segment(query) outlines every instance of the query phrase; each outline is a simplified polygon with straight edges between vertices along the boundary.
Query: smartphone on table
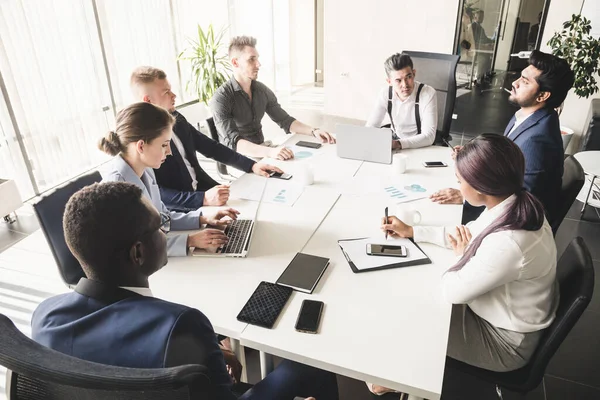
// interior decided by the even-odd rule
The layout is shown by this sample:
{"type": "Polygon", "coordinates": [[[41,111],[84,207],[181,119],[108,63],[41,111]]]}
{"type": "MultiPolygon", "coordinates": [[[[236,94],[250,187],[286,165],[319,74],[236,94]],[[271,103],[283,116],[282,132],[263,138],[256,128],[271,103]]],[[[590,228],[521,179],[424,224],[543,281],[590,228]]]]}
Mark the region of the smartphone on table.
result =
{"type": "Polygon", "coordinates": [[[269,177],[286,180],[288,180],[292,178],[292,175],[290,174],[285,173],[271,172],[269,175],[269,177]]]}
{"type": "Polygon", "coordinates": [[[368,255],[379,256],[407,257],[408,253],[407,248],[401,245],[393,245],[371,244],[370,243],[366,245],[366,251],[368,255]]]}
{"type": "Polygon", "coordinates": [[[305,147],[314,149],[318,149],[323,146],[321,145],[323,144],[313,142],[305,141],[298,141],[296,144],[296,146],[305,147]]]}
{"type": "Polygon", "coordinates": [[[424,166],[428,168],[437,167],[447,167],[447,164],[441,161],[427,161],[423,163],[424,166]]]}
{"type": "Polygon", "coordinates": [[[295,327],[296,330],[300,332],[317,334],[317,333],[324,305],[323,301],[304,300],[301,307],[295,327]]]}

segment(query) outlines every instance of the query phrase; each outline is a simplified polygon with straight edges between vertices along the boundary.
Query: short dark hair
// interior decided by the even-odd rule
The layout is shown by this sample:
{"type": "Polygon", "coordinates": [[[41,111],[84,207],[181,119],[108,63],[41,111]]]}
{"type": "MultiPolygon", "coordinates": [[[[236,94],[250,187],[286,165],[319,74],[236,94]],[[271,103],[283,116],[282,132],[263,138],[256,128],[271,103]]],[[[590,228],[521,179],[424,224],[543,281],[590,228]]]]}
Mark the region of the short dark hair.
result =
{"type": "Polygon", "coordinates": [[[392,71],[398,71],[403,69],[407,67],[413,68],[413,64],[412,60],[409,55],[397,53],[391,56],[387,59],[384,64],[385,70],[388,77],[392,71]]]}
{"type": "Polygon", "coordinates": [[[554,55],[542,52],[538,50],[533,50],[529,58],[529,64],[542,72],[536,79],[541,92],[550,92],[550,96],[546,101],[546,107],[551,108],[557,108],[562,104],[574,83],[574,74],[567,61],[554,55]]]}
{"type": "Polygon", "coordinates": [[[66,206],[63,218],[63,226],[66,243],[71,251],[78,260],[88,278],[109,281],[117,276],[118,272],[113,269],[119,268],[123,259],[128,253],[128,249],[150,228],[151,216],[148,206],[142,202],[142,190],[134,184],[123,182],[108,182],[93,184],[82,189],[74,194],[69,200],[66,206]]]}

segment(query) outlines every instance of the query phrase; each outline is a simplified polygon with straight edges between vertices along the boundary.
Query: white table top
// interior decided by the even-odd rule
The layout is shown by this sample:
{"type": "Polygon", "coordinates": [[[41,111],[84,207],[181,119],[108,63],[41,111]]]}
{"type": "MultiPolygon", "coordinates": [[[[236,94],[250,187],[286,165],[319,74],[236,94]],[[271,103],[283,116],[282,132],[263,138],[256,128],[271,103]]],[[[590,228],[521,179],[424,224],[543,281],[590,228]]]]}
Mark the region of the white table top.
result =
{"type": "Polygon", "coordinates": [[[575,159],[580,163],[585,173],[591,174],[596,176],[600,176],[600,151],[585,151],[574,154],[575,159]]]}
{"type": "MultiPolygon", "coordinates": [[[[379,225],[385,206],[397,207],[389,200],[374,191],[366,190],[361,194],[343,194],[302,251],[331,258],[331,263],[312,295],[295,292],[272,330],[249,325],[242,334],[241,343],[246,346],[358,379],[368,381],[430,399],[438,399],[441,393],[451,309],[451,305],[442,299],[437,283],[442,273],[456,260],[451,251],[424,243],[422,247],[434,264],[356,274],[351,271],[337,244],[337,239],[380,235],[379,225]],[[296,332],[294,326],[303,299],[307,298],[324,301],[325,306],[319,333],[312,335],[296,332]]],[[[442,160],[451,165],[451,154],[448,148],[426,148],[428,149],[404,151],[409,157],[409,170],[403,175],[389,176],[390,166],[364,162],[350,186],[402,180],[419,182],[436,190],[456,183],[453,168],[423,168],[419,162],[442,160]]],[[[418,209],[423,216],[422,225],[451,225],[460,221],[461,206],[437,205],[426,199],[400,205],[418,209]]]]}
{"type": "MultiPolygon", "coordinates": [[[[199,309],[209,318],[216,332],[238,339],[247,324],[237,321],[236,316],[259,283],[264,280],[274,282],[283,271],[296,252],[300,251],[339,197],[338,193],[318,187],[307,187],[293,207],[277,204],[262,203],[258,213],[256,229],[246,258],[212,257],[172,257],[163,269],[151,276],[150,285],[155,296],[170,301],[175,302],[199,309]]],[[[253,214],[258,202],[230,199],[227,205],[241,211],[240,219],[253,214]]]]}

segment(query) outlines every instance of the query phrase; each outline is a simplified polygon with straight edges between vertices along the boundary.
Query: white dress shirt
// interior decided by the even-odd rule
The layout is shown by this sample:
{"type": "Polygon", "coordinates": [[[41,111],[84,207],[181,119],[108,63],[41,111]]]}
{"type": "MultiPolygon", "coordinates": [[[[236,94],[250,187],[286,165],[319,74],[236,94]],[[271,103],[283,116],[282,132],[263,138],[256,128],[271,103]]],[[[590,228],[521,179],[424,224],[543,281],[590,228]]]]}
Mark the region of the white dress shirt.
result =
{"type": "MultiPolygon", "coordinates": [[[[556,247],[551,228],[545,219],[543,226],[537,231],[516,230],[496,232],[486,236],[474,256],[458,271],[446,272],[442,278],[442,289],[447,300],[455,304],[468,304],[472,311],[496,327],[522,333],[538,331],[548,327],[554,319],[559,295],[556,278],[556,247]]],[[[486,209],[479,218],[467,225],[472,235],[472,240],[501,215],[517,199],[515,194],[491,209],[486,209]]],[[[414,226],[414,240],[420,242],[428,242],[448,247],[447,233],[454,235],[455,227],[424,227],[414,226]]]]}
{"type": "Polygon", "coordinates": [[[178,137],[174,131],[172,135],[172,140],[179,152],[190,175],[192,179],[192,186],[194,191],[198,190],[197,189],[197,183],[198,183],[195,171],[191,164],[187,159],[185,149],[182,142],[178,137]]]}
{"type": "MultiPolygon", "coordinates": [[[[432,145],[435,140],[437,125],[437,99],[435,89],[425,84],[420,92],[419,109],[421,120],[421,134],[417,134],[417,128],[415,116],[415,110],[416,94],[420,83],[415,80],[413,93],[404,101],[393,91],[391,112],[399,141],[403,149],[424,147],[432,145]]],[[[380,91],[375,105],[368,118],[366,125],[368,127],[380,127],[382,124],[387,114],[389,87],[388,85],[380,91]]]]}
{"type": "Polygon", "coordinates": [[[522,110],[518,110],[515,114],[515,122],[513,126],[507,136],[508,138],[527,118],[533,114],[534,113],[525,114],[525,116],[522,110]]]}

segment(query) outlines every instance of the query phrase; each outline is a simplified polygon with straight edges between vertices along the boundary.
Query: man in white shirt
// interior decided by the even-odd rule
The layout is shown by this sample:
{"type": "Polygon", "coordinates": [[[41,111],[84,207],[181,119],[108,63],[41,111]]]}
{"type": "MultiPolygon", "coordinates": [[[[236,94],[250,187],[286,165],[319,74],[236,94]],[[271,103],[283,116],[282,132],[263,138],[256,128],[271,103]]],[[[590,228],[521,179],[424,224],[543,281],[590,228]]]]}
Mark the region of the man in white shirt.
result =
{"type": "Polygon", "coordinates": [[[413,69],[413,63],[409,55],[396,53],[388,58],[384,64],[387,76],[388,85],[380,91],[376,104],[369,116],[366,125],[368,127],[380,127],[387,113],[394,134],[392,145],[393,149],[419,148],[432,145],[435,141],[437,126],[437,103],[436,90],[415,80],[417,70],[413,69]]]}

